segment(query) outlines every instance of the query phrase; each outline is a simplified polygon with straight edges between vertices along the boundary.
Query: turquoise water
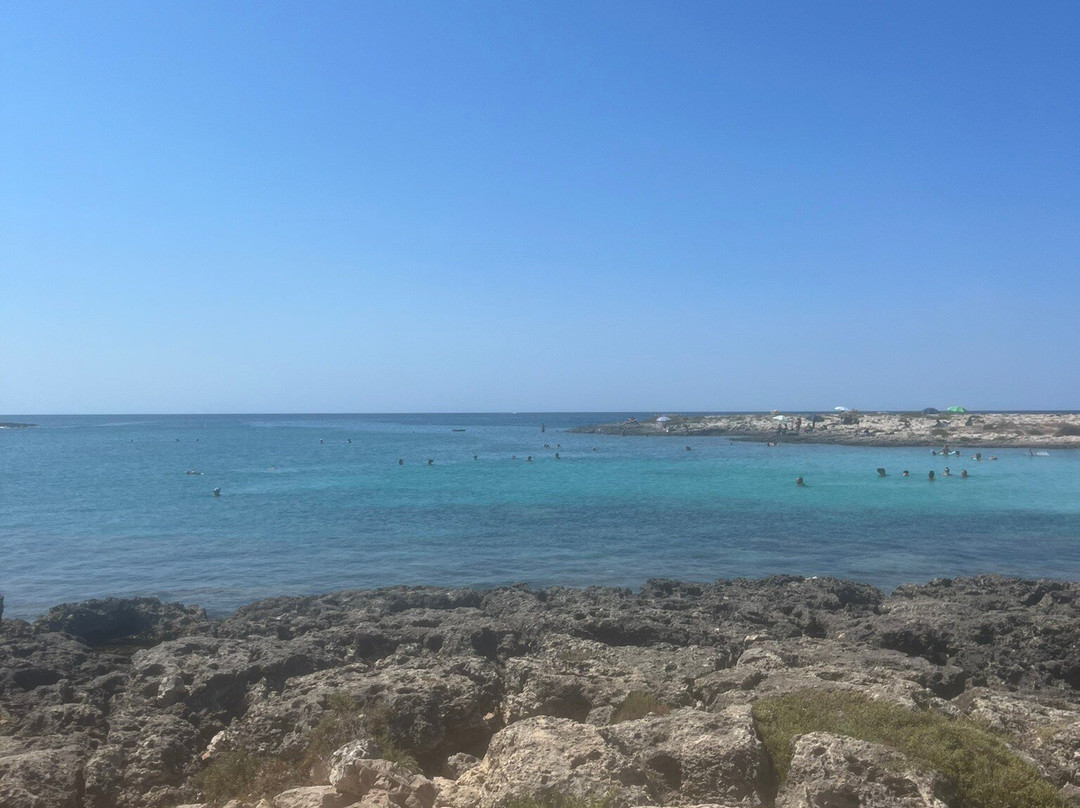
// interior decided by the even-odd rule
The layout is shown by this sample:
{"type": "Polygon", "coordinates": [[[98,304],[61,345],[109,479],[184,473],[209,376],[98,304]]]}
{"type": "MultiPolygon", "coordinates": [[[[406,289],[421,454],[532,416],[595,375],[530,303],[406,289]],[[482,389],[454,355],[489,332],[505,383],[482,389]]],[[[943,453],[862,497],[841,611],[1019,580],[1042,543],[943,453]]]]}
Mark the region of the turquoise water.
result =
{"type": "Polygon", "coordinates": [[[987,572],[1080,580],[1080,452],[1060,451],[1032,459],[1025,450],[992,450],[998,461],[932,457],[927,449],[742,444],[723,438],[629,438],[570,434],[569,426],[621,418],[625,413],[485,415],[2,417],[39,423],[36,429],[0,430],[0,583],[7,617],[31,617],[60,602],[100,596],[152,595],[198,603],[217,613],[263,596],[398,584],[489,585],[510,583],[637,586],[652,576],[697,580],[782,573],[844,576],[886,588],[941,576],[987,572]],[[973,476],[926,482],[927,471],[946,466],[973,476]],[[793,486],[798,474],[807,479],[806,489],[793,486]]]}

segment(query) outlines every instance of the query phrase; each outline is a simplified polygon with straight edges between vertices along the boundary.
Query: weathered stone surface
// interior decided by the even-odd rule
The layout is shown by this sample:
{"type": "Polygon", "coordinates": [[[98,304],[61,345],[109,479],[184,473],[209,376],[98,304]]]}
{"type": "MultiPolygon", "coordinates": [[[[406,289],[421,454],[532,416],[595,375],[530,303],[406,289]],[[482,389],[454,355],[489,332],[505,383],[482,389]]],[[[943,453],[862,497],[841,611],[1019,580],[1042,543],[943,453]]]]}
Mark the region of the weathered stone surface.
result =
{"type": "Polygon", "coordinates": [[[5,808],[80,808],[82,777],[82,763],[79,750],[70,748],[15,751],[9,754],[0,753],[0,804],[5,808]]]}
{"type": "Polygon", "coordinates": [[[330,775],[331,784],[336,791],[353,799],[384,802],[399,808],[432,808],[436,794],[435,787],[429,779],[412,773],[389,761],[353,758],[332,768],[330,775]]]}
{"type": "Polygon", "coordinates": [[[270,802],[273,808],[344,808],[354,801],[351,797],[341,794],[331,786],[312,786],[291,789],[276,795],[270,802]]]}
{"type": "Polygon", "coordinates": [[[897,651],[860,647],[845,640],[824,640],[808,638],[796,638],[781,642],[755,639],[733,667],[707,674],[693,682],[693,691],[703,704],[717,708],[725,705],[746,703],[759,697],[809,689],[859,691],[872,698],[885,700],[910,708],[931,706],[962,691],[968,676],[961,668],[945,665],[935,665],[922,658],[908,656],[897,651]]]}
{"type": "Polygon", "coordinates": [[[121,641],[132,643],[153,643],[205,630],[209,624],[204,610],[177,603],[165,604],[156,598],[108,598],[58,605],[35,623],[35,628],[41,631],[54,631],[63,632],[82,640],[92,646],[121,641]]]}
{"type": "Polygon", "coordinates": [[[1080,707],[1060,700],[1028,694],[1003,693],[985,688],[974,688],[952,702],[964,715],[1001,732],[1011,739],[1012,745],[1027,754],[1039,768],[1044,777],[1060,787],[1070,786],[1080,788],[1080,707]]]}
{"type": "Polygon", "coordinates": [[[647,772],[654,795],[662,802],[683,803],[725,802],[747,806],[760,805],[766,800],[762,789],[769,777],[769,763],[748,706],[733,706],[715,714],[687,708],[662,716],[653,716],[618,724],[604,731],[612,739],[647,772]]]}
{"type": "Polygon", "coordinates": [[[938,808],[947,808],[955,802],[952,786],[938,773],[918,769],[898,753],[883,746],[825,733],[809,733],[796,739],[793,757],[786,781],[776,800],[776,808],[938,808]]]}
{"type": "Polygon", "coordinates": [[[476,756],[465,753],[456,753],[449,757],[443,767],[443,776],[448,779],[455,780],[459,778],[462,774],[480,763],[480,759],[476,756]]]}
{"type": "Polygon", "coordinates": [[[506,664],[506,693],[501,706],[501,717],[506,724],[534,715],[546,715],[605,724],[630,691],[646,693],[671,707],[690,705],[696,700],[689,685],[696,678],[714,670],[726,662],[726,656],[718,657],[716,649],[692,646],[676,650],[672,647],[608,646],[598,642],[561,635],[554,635],[546,639],[535,654],[508,660],[506,664]]]}
{"type": "Polygon", "coordinates": [[[467,771],[440,795],[440,801],[454,808],[492,808],[516,795],[543,795],[556,794],[578,797],[609,794],[617,795],[623,803],[652,801],[647,775],[619,745],[607,739],[598,727],[567,719],[537,716],[514,723],[493,737],[486,756],[479,765],[467,771]]]}
{"type": "MultiPolygon", "coordinates": [[[[35,625],[13,619],[0,621],[0,759],[40,752],[26,762],[44,764],[59,750],[74,757],[81,808],[172,808],[199,798],[191,778],[225,750],[289,760],[301,788],[325,782],[327,760],[306,766],[316,728],[335,745],[347,734],[369,742],[368,718],[385,738],[415,757],[448,799],[491,801],[517,790],[593,792],[613,786],[628,804],[732,803],[719,784],[725,751],[752,748],[716,741],[730,730],[707,723],[728,721],[760,697],[807,689],[844,689],[900,705],[969,716],[996,725],[1067,796],[1079,787],[1080,584],[982,577],[942,580],[900,589],[889,599],[868,586],[838,580],[776,576],[702,584],[653,580],[640,590],[505,587],[486,591],[404,587],[262,601],[215,622],[184,606],[92,603],[59,608],[35,625]],[[631,690],[654,696],[684,718],[681,726],[661,715],[611,726],[616,709],[631,690]],[[337,734],[323,732],[343,712],[355,709],[367,716],[347,715],[337,734]],[[124,609],[143,609],[142,616],[127,622],[124,609]]],[[[371,789],[359,803],[392,805],[393,790],[371,789]]],[[[745,805],[762,796],[734,790],[745,805]]]]}

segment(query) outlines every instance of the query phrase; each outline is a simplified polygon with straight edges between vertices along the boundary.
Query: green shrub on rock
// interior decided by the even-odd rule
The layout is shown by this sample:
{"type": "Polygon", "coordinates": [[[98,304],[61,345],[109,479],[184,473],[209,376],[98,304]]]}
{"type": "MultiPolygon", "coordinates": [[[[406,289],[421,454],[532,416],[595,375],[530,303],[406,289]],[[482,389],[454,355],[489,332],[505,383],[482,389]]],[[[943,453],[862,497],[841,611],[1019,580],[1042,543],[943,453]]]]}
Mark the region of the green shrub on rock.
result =
{"type": "Polygon", "coordinates": [[[1053,786],[1041,778],[1037,770],[1018,756],[1000,736],[968,720],[948,717],[926,711],[911,711],[897,705],[871,700],[859,693],[845,692],[802,691],[757,701],[752,708],[763,741],[781,782],[785,778],[791,761],[795,736],[810,732],[826,732],[884,745],[896,750],[912,761],[940,771],[956,784],[960,808],[1063,808],[1064,804],[1053,786]]]}

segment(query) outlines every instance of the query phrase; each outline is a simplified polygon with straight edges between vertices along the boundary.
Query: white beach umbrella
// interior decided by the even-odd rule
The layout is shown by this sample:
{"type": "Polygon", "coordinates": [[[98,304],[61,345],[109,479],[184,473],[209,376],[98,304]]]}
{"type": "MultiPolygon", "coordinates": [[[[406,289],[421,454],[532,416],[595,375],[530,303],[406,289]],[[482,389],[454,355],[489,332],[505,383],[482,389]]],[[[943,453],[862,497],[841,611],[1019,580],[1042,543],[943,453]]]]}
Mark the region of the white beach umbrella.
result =
{"type": "Polygon", "coordinates": [[[787,417],[783,415],[778,415],[773,417],[773,420],[778,421],[783,421],[787,419],[787,417]]]}
{"type": "Polygon", "coordinates": [[[835,408],[834,406],[834,411],[839,412],[844,412],[848,411],[848,408],[843,406],[836,406],[835,408]]]}
{"type": "Polygon", "coordinates": [[[667,422],[671,420],[668,416],[661,416],[657,418],[656,417],[656,422],[663,423],[663,422],[667,422]]]}

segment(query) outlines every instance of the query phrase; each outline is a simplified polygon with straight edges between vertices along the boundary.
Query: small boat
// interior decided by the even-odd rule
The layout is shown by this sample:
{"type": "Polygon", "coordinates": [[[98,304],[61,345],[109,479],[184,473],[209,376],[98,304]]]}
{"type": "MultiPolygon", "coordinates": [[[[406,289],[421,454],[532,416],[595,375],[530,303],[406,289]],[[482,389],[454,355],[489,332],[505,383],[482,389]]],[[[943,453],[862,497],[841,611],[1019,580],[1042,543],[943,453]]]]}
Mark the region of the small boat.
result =
{"type": "Polygon", "coordinates": [[[451,430],[454,432],[464,432],[467,430],[464,428],[455,428],[451,430]]]}

